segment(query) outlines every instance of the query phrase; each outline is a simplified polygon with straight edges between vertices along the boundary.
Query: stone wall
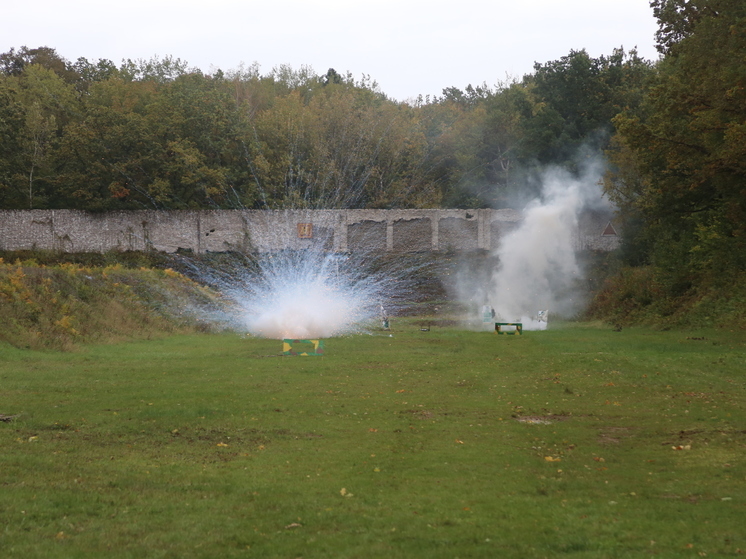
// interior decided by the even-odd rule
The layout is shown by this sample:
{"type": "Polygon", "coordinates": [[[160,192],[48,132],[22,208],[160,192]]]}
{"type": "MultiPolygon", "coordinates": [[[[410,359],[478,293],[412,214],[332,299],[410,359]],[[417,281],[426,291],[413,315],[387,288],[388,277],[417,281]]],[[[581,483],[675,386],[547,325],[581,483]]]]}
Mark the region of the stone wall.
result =
{"type": "MultiPolygon", "coordinates": [[[[497,247],[501,239],[519,226],[523,216],[514,210],[296,210],[274,211],[221,210],[179,211],[127,211],[96,214],[73,210],[0,210],[0,250],[46,249],[70,252],[143,251],[153,250],[168,252],[187,250],[198,253],[254,250],[267,251],[316,247],[339,251],[373,250],[395,252],[491,250],[497,247]]],[[[580,217],[576,237],[576,250],[613,250],[620,242],[618,227],[611,212],[584,212],[580,217]]]]}

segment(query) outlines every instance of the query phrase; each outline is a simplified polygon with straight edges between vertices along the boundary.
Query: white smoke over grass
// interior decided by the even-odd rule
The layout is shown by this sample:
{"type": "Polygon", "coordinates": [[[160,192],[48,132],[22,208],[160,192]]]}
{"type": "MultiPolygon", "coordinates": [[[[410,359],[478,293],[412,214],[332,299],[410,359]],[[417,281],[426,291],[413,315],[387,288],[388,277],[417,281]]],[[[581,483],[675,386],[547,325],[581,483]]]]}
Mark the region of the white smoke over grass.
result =
{"type": "Polygon", "coordinates": [[[578,178],[562,170],[550,170],[543,175],[542,197],[532,201],[523,210],[523,219],[518,227],[503,237],[493,255],[494,268],[481,286],[466,277],[460,286],[461,294],[469,293],[465,300],[493,307],[499,322],[521,322],[527,331],[547,328],[547,321],[538,319],[540,311],[547,311],[550,316],[571,316],[577,313],[586,302],[580,289],[583,273],[576,256],[576,243],[579,213],[585,208],[597,206],[603,203],[599,181],[602,170],[600,163],[595,163],[578,178]]]}

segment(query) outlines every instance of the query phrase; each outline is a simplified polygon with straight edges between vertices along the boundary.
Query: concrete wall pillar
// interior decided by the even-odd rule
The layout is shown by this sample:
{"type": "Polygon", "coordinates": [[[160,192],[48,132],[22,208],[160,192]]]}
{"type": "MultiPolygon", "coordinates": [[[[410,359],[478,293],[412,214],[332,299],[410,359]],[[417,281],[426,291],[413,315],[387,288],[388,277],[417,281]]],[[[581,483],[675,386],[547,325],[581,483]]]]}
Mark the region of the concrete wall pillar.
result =
{"type": "Polygon", "coordinates": [[[340,210],[335,223],[334,242],[333,250],[337,251],[346,252],[348,249],[348,216],[346,210],[340,210]]]}
{"type": "Polygon", "coordinates": [[[433,212],[431,220],[432,230],[432,251],[439,251],[439,221],[440,217],[437,212],[433,212]]]}
{"type": "Polygon", "coordinates": [[[485,217],[484,210],[479,209],[481,210],[477,210],[477,249],[487,249],[486,243],[485,228],[484,226],[485,222],[485,217]]]}
{"type": "Polygon", "coordinates": [[[201,212],[196,212],[196,234],[195,251],[198,255],[203,252],[202,231],[202,221],[201,216],[202,218],[201,212]]]}

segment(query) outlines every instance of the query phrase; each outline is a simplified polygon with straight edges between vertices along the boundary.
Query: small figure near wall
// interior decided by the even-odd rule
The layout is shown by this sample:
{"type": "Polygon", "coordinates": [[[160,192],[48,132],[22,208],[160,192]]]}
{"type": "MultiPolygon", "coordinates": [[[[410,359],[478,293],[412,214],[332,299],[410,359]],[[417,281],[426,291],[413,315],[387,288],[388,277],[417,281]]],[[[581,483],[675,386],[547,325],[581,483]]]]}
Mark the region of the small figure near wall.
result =
{"type": "Polygon", "coordinates": [[[381,306],[380,304],[380,310],[381,316],[382,326],[384,330],[388,330],[390,329],[390,325],[389,318],[385,309],[382,304],[381,306]]]}
{"type": "Polygon", "coordinates": [[[490,323],[494,322],[496,315],[495,309],[489,305],[483,305],[482,311],[483,321],[485,323],[490,323]]]}

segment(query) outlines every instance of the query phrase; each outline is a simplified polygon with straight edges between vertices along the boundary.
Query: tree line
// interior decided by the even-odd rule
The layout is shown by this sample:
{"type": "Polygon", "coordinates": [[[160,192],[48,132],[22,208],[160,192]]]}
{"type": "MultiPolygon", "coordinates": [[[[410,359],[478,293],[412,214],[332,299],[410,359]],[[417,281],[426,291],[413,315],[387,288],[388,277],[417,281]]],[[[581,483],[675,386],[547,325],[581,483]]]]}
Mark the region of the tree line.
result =
{"type": "Polygon", "coordinates": [[[620,49],[607,56],[592,58],[584,51],[571,52],[560,60],[536,65],[534,74],[492,87],[447,88],[441,96],[398,102],[388,98],[367,75],[359,80],[331,69],[325,74],[282,66],[262,75],[257,65],[207,75],[179,59],[126,60],[118,66],[108,60],[68,62],[49,47],[19,48],[0,55],[0,209],[71,208],[95,211],[138,209],[325,207],[330,208],[454,207],[505,207],[537,194],[530,176],[547,163],[575,167],[579,145],[602,149],[614,131],[610,120],[624,108],[639,106],[644,81],[654,65],[620,49]]]}
{"type": "MultiPolygon", "coordinates": [[[[606,192],[619,208],[625,230],[624,263],[631,266],[652,266],[650,297],[691,298],[694,291],[741,286],[746,272],[746,3],[739,0],[653,0],[651,4],[659,25],[655,40],[662,56],[648,80],[639,107],[622,111],[611,120],[616,131],[606,151],[610,165],[605,178],[606,192]]],[[[665,312],[675,312],[675,306],[665,312]]]]}

